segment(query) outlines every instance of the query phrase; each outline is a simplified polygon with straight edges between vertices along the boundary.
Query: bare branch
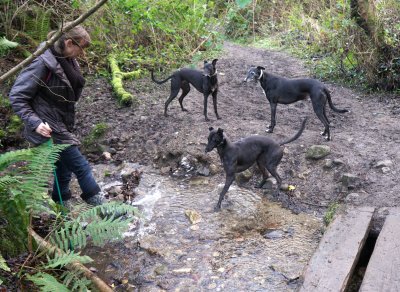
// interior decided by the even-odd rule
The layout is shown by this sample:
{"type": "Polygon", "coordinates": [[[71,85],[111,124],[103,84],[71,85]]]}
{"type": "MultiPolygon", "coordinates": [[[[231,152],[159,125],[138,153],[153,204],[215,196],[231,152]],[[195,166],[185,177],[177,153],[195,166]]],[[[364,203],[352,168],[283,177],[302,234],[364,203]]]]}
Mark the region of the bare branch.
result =
{"type": "Polygon", "coordinates": [[[63,33],[68,31],[81,23],[95,12],[104,4],[109,0],[100,0],[95,6],[90,9],[85,13],[67,25],[60,28],[50,39],[46,41],[44,46],[35,51],[33,54],[4,74],[0,78],[0,85],[6,80],[15,74],[20,70],[31,63],[34,59],[40,55],[47,49],[52,45],[61,37],[63,33]]]}

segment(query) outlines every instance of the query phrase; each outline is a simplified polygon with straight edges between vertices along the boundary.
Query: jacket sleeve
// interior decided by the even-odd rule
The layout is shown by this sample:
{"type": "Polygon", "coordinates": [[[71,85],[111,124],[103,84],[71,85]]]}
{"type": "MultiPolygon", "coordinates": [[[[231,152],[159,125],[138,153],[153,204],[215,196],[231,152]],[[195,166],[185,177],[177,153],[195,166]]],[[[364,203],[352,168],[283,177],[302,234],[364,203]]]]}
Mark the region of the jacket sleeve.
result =
{"type": "Polygon", "coordinates": [[[37,127],[42,121],[34,111],[31,105],[31,100],[35,98],[40,87],[43,79],[45,75],[48,70],[43,61],[39,58],[37,58],[27,67],[20,73],[11,89],[9,96],[12,107],[15,113],[21,118],[25,125],[28,131],[34,131],[37,127]]]}

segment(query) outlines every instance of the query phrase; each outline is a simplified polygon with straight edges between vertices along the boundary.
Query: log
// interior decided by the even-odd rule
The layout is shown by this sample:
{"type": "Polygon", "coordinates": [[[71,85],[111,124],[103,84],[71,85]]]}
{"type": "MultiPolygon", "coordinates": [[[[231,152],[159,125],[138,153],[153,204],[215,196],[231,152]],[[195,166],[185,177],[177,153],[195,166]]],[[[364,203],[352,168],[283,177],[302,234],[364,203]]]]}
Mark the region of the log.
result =
{"type": "Polygon", "coordinates": [[[345,214],[339,215],[328,227],[322,238],[318,247],[307,266],[303,275],[304,280],[300,290],[304,292],[319,291],[332,292],[345,291],[349,279],[355,267],[366,239],[369,233],[372,217],[375,209],[372,207],[360,207],[348,210],[345,214]]]}
{"type": "Polygon", "coordinates": [[[399,247],[400,237],[400,208],[389,208],[389,214],[386,218],[382,229],[378,237],[372,254],[367,267],[359,292],[392,291],[400,291],[400,280],[399,276],[400,266],[400,251],[399,247]]]}

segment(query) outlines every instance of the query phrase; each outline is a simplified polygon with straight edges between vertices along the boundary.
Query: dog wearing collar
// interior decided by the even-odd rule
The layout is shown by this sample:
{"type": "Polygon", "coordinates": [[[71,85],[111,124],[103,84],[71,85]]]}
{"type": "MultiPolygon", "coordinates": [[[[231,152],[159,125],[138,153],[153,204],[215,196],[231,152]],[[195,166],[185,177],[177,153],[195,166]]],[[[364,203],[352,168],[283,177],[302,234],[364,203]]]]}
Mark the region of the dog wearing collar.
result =
{"type": "Polygon", "coordinates": [[[207,110],[208,98],[210,94],[212,94],[214,110],[217,119],[220,119],[217,109],[217,102],[218,84],[216,63],[219,59],[214,59],[212,62],[204,61],[203,71],[193,69],[185,68],[180,69],[174,72],[172,75],[161,81],[155,80],[153,71],[150,69],[152,81],[158,84],[162,84],[171,79],[171,88],[169,97],[165,103],[164,112],[164,116],[168,116],[167,111],[168,107],[171,102],[178,94],[181,89],[182,91],[179,101],[182,111],[188,111],[183,106],[183,100],[190,90],[190,85],[194,86],[200,93],[203,93],[204,99],[204,109],[203,111],[206,121],[209,121],[207,114],[207,110]]]}
{"type": "Polygon", "coordinates": [[[349,111],[345,109],[338,109],[333,105],[330,93],[324,84],[315,79],[290,79],[270,74],[266,72],[264,67],[259,66],[257,67],[252,67],[248,70],[247,75],[244,81],[247,82],[252,81],[259,82],[270,104],[271,112],[271,123],[268,127],[267,132],[272,133],[276,123],[276,109],[278,104],[290,104],[300,100],[302,100],[309,96],[315,113],[324,126],[324,131],[320,134],[325,137],[327,141],[331,140],[329,121],[326,115],[326,101],[332,110],[339,113],[344,113],[349,111]]]}

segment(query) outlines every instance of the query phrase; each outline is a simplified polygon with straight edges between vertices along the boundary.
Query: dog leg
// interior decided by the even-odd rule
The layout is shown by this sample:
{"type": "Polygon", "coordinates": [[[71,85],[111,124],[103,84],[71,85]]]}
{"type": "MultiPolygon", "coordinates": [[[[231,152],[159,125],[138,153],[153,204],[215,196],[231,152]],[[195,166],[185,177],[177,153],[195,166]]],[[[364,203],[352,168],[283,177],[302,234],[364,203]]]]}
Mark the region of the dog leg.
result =
{"type": "Polygon", "coordinates": [[[182,111],[187,111],[183,106],[183,100],[186,95],[190,92],[190,86],[188,82],[186,81],[182,81],[181,85],[182,93],[180,97],[179,96],[179,101],[182,111]]]}
{"type": "Polygon", "coordinates": [[[219,115],[218,116],[217,105],[217,96],[218,90],[214,90],[212,93],[213,101],[214,111],[217,118],[217,119],[221,119],[219,115]]]}
{"type": "Polygon", "coordinates": [[[263,166],[267,163],[265,162],[267,161],[260,159],[257,160],[257,165],[259,169],[262,174],[262,181],[255,187],[260,188],[262,188],[266,182],[268,178],[268,173],[265,167],[263,166]]]}
{"type": "Polygon", "coordinates": [[[269,133],[273,133],[274,128],[276,124],[276,115],[277,103],[270,103],[271,111],[271,123],[266,131],[269,133]]]}
{"type": "Polygon", "coordinates": [[[204,110],[203,112],[205,117],[205,121],[209,121],[208,117],[207,116],[207,112],[208,98],[209,94],[204,94],[204,110]]]}
{"type": "Polygon", "coordinates": [[[227,175],[226,178],[225,184],[222,191],[221,192],[219,196],[219,199],[217,204],[214,209],[216,211],[220,210],[221,208],[222,201],[225,195],[233,181],[234,181],[235,177],[234,173],[227,175]]]}
{"type": "Polygon", "coordinates": [[[164,116],[168,116],[167,114],[167,110],[169,105],[174,98],[178,95],[180,88],[180,81],[174,78],[172,78],[171,81],[171,92],[169,97],[165,103],[164,114],[164,116]]]}

